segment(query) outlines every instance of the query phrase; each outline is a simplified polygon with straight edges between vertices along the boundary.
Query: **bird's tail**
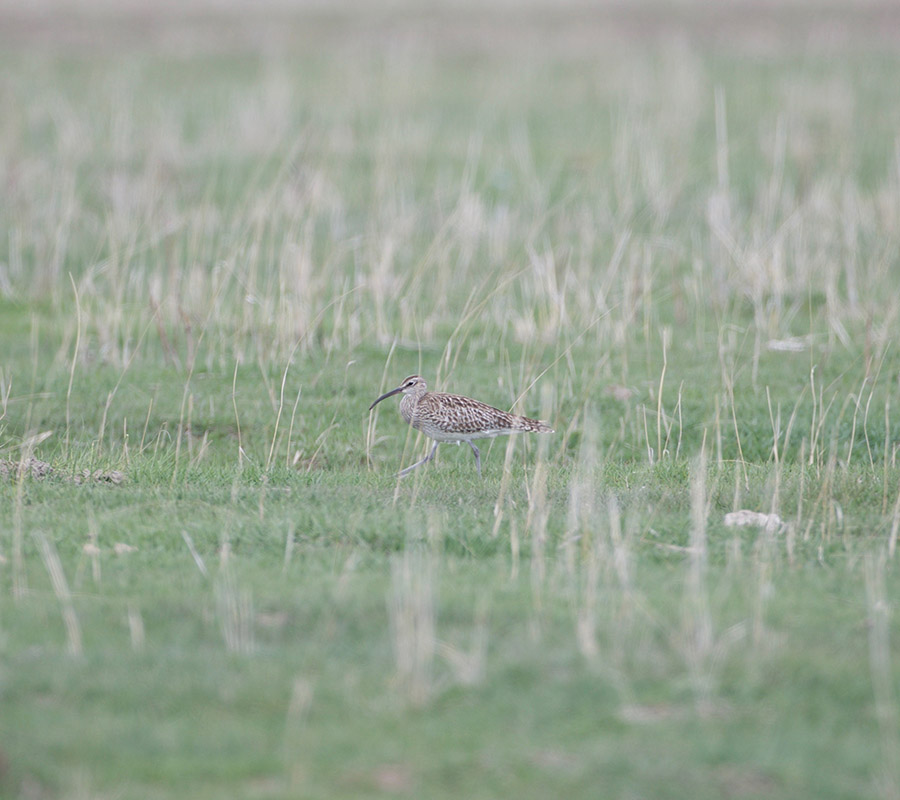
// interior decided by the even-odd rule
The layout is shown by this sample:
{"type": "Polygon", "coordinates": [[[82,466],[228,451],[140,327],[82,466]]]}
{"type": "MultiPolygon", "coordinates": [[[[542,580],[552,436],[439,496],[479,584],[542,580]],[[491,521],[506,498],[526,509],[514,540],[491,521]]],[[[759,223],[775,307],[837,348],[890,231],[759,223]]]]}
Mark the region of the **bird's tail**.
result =
{"type": "Polygon", "coordinates": [[[521,416],[516,417],[516,430],[524,432],[547,433],[554,433],[553,429],[541,421],[521,416]]]}

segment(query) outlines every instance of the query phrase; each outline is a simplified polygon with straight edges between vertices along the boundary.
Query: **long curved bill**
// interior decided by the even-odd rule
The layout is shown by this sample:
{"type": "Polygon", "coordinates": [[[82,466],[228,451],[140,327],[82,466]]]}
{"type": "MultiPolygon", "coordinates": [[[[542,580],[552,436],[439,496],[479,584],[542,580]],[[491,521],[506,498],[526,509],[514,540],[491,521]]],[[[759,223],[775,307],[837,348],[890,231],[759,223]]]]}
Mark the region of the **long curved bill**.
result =
{"type": "Polygon", "coordinates": [[[397,394],[402,391],[402,387],[399,387],[384,394],[379,397],[370,405],[369,410],[370,411],[380,402],[387,398],[397,394]]]}

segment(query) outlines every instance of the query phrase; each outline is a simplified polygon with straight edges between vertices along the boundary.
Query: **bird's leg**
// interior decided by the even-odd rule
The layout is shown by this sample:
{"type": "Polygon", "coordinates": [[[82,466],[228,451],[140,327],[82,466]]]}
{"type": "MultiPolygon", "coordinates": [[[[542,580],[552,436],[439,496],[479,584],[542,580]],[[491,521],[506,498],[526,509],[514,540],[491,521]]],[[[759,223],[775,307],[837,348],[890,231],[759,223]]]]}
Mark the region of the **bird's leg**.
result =
{"type": "Polygon", "coordinates": [[[402,470],[398,473],[398,477],[402,477],[404,476],[416,468],[430,461],[434,458],[439,442],[435,441],[435,442],[429,454],[425,458],[402,470]]]}
{"type": "Polygon", "coordinates": [[[479,477],[481,477],[481,472],[480,453],[478,449],[472,441],[468,441],[468,443],[472,449],[475,456],[477,469],[479,477]]]}

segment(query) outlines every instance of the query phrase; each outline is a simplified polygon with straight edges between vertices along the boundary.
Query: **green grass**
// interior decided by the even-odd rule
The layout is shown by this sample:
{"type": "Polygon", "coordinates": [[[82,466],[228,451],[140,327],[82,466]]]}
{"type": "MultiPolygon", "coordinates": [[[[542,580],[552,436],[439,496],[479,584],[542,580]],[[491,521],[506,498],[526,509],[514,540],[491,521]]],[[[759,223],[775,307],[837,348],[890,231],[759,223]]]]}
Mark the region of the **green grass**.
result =
{"type": "Polygon", "coordinates": [[[7,46],[0,57],[0,182],[0,461],[14,465],[0,482],[0,796],[14,798],[338,797],[893,798],[900,796],[896,537],[898,532],[900,186],[895,138],[900,114],[897,50],[864,46],[866,17],[848,17],[848,42],[800,46],[777,11],[769,48],[729,43],[727,20],[699,3],[657,18],[687,35],[635,34],[650,17],[606,10],[626,39],[582,38],[598,21],[576,8],[555,9],[551,26],[540,3],[508,26],[492,9],[459,16],[436,4],[400,28],[373,9],[285,16],[280,51],[263,47],[266,19],[232,9],[219,18],[72,17],[72,42],[52,22],[31,31],[36,46],[7,46]],[[425,450],[387,402],[368,414],[371,401],[413,372],[431,384],[550,421],[555,435],[484,442],[480,480],[468,448],[441,447],[436,461],[398,482],[395,473],[425,450]],[[783,526],[728,527],[725,515],[739,509],[778,514],[783,526]],[[33,456],[54,467],[46,478],[17,475],[14,464],[33,456]],[[91,477],[118,470],[121,485],[91,477]]]}

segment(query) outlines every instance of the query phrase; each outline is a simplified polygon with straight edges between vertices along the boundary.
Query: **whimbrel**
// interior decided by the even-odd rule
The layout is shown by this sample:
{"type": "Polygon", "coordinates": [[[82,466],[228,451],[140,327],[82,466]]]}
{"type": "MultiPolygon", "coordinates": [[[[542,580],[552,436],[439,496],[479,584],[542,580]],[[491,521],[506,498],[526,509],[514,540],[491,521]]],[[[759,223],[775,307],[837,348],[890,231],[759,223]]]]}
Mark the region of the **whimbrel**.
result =
{"type": "Polygon", "coordinates": [[[424,459],[402,470],[398,476],[404,476],[416,468],[432,460],[440,443],[468,443],[474,453],[479,477],[481,473],[480,453],[472,440],[522,432],[552,433],[553,429],[537,420],[505,412],[474,399],[458,395],[428,391],[426,381],[417,374],[405,379],[399,386],[376,399],[370,407],[370,412],[380,401],[399,393],[403,394],[400,404],[400,414],[406,422],[433,440],[434,444],[429,453],[424,459]]]}

